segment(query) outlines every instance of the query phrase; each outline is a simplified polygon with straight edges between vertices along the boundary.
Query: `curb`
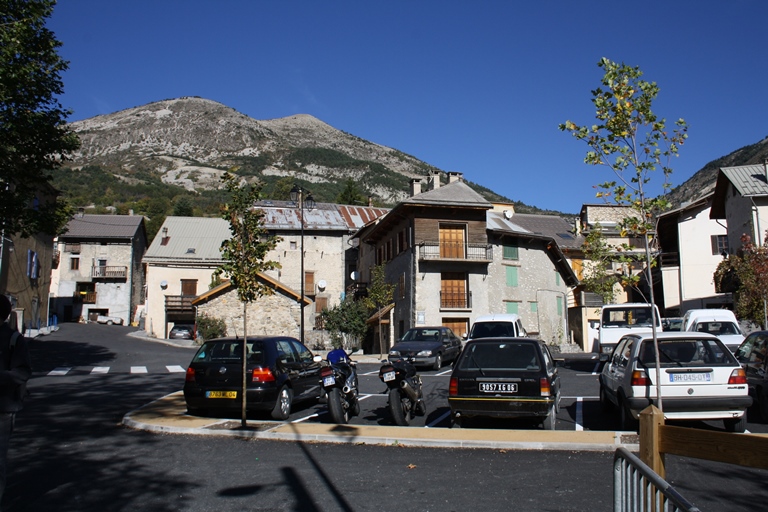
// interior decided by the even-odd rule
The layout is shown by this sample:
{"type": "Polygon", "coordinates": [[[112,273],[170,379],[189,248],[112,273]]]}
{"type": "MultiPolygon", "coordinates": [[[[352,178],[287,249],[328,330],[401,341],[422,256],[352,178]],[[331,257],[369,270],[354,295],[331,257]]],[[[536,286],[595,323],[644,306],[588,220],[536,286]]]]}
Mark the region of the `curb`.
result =
{"type": "Polygon", "coordinates": [[[246,421],[247,429],[243,429],[240,420],[196,417],[187,415],[182,391],[178,391],[161,398],[125,415],[121,423],[127,427],[151,432],[196,435],[209,435],[270,440],[378,445],[444,448],[482,448],[489,449],[614,452],[618,447],[624,447],[632,451],[639,451],[639,443],[637,434],[630,432],[596,431],[554,431],[518,430],[467,429],[357,425],[341,425],[322,423],[287,423],[275,421],[246,421]]]}

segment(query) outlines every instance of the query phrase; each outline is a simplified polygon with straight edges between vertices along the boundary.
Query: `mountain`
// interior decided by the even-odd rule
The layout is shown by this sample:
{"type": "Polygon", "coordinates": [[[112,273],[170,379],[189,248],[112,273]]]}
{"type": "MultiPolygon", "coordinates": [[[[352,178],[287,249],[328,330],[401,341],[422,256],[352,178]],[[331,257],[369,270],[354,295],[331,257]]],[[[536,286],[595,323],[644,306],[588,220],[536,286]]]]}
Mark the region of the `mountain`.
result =
{"type": "Polygon", "coordinates": [[[685,202],[694,200],[714,190],[718,172],[721,167],[728,167],[755,164],[761,164],[768,160],[768,137],[756,143],[745,146],[727,155],[710,162],[683,183],[669,192],[667,198],[671,203],[673,208],[678,207],[685,202]]]}
{"type": "MultiPolygon", "coordinates": [[[[210,197],[219,187],[222,173],[233,168],[242,176],[259,178],[265,183],[264,194],[277,191],[280,178],[295,181],[311,190],[315,200],[333,202],[351,180],[364,196],[370,195],[377,204],[391,206],[406,198],[411,178],[422,178],[439,169],[401,151],[371,142],[339,130],[309,115],[297,115],[271,120],[256,120],[220,103],[197,97],[186,97],[156,102],[110,114],[70,123],[83,145],[65,165],[70,172],[62,174],[55,183],[68,196],[76,201],[106,205],[121,201],[113,195],[125,196],[125,187],[137,189],[136,196],[143,190],[175,197],[173,190],[179,187],[196,196],[210,197]],[[93,195],[99,187],[109,192],[100,198],[93,195]]],[[[468,183],[490,201],[514,202],[479,185],[468,183]]],[[[516,202],[517,211],[540,212],[544,210],[516,202]]]]}

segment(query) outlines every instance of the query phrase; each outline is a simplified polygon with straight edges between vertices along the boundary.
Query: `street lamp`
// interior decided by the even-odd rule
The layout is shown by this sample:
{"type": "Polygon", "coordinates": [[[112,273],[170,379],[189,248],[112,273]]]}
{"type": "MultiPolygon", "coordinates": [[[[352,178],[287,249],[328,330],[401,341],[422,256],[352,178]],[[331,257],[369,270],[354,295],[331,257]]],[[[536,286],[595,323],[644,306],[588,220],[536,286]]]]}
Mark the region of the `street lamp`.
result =
{"type": "Polygon", "coordinates": [[[304,343],[305,322],[304,317],[305,282],[304,269],[304,209],[310,211],[314,209],[316,204],[310,192],[307,190],[295,184],[290,192],[291,201],[299,207],[301,231],[300,252],[300,256],[301,268],[300,272],[301,286],[300,321],[300,340],[303,345],[304,343]]]}

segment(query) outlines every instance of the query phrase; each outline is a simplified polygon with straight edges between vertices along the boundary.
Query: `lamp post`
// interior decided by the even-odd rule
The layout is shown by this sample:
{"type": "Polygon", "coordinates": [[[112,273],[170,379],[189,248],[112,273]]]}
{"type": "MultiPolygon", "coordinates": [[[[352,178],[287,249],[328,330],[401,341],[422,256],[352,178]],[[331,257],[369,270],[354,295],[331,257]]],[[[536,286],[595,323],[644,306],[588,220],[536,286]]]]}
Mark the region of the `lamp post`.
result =
{"type": "Polygon", "coordinates": [[[298,206],[300,218],[301,233],[300,238],[300,283],[301,289],[300,318],[300,340],[303,345],[304,343],[305,322],[304,309],[305,305],[304,301],[305,297],[304,255],[304,209],[310,211],[314,209],[316,204],[310,192],[307,190],[295,184],[290,192],[291,201],[298,206]]]}

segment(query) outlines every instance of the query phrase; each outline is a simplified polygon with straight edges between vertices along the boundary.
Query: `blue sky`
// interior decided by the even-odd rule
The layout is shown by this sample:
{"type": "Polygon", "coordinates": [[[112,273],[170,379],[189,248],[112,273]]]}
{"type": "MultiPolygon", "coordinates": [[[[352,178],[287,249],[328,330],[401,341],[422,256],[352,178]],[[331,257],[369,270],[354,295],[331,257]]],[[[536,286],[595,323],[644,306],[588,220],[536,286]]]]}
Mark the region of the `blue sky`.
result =
{"type": "Polygon", "coordinates": [[[602,1],[334,1],[136,0],[117,2],[98,0],[62,0],[47,25],[64,45],[59,52],[71,64],[64,76],[63,106],[73,110],[70,122],[180,96],[199,96],[222,103],[256,119],[272,119],[300,113],[312,115],[347,133],[406,152],[444,170],[463,172],[465,178],[506,196],[537,207],[577,214],[583,203],[596,203],[594,185],[614,178],[608,169],[583,165],[586,146],[557,128],[565,120],[591,125],[595,119],[590,91],[599,86],[602,73],[596,63],[604,56],[639,68],[662,88],[653,110],[670,123],[681,117],[689,123],[689,139],[673,162],[672,186],[680,185],[708,162],[768,136],[768,51],[768,3],[763,0],[610,2],[602,1]]]}

